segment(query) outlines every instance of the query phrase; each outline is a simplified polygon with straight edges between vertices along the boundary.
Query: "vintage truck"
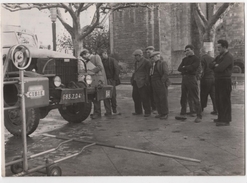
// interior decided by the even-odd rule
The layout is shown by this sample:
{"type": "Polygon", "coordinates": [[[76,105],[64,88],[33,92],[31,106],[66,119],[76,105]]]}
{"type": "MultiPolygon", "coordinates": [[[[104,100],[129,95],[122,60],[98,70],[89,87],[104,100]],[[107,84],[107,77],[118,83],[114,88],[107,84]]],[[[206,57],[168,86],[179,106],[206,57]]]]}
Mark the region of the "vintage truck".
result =
{"type": "Polygon", "coordinates": [[[3,26],[2,31],[2,49],[4,76],[3,75],[4,83],[3,89],[4,101],[4,123],[7,130],[12,134],[16,136],[20,136],[22,123],[20,105],[20,84],[19,69],[15,67],[19,65],[26,59],[31,59],[30,65],[24,70],[26,120],[26,135],[29,135],[35,131],[38,126],[40,119],[45,118],[51,109],[57,109],[63,118],[70,123],[79,123],[87,119],[91,111],[93,99],[100,100],[107,98],[111,98],[112,92],[112,87],[108,85],[104,85],[94,73],[87,71],[87,66],[83,73],[80,73],[80,78],[83,74],[83,80],[78,80],[79,76],[78,69],[78,59],[74,56],[53,51],[45,49],[39,49],[37,36],[32,33],[15,26],[3,26]]]}

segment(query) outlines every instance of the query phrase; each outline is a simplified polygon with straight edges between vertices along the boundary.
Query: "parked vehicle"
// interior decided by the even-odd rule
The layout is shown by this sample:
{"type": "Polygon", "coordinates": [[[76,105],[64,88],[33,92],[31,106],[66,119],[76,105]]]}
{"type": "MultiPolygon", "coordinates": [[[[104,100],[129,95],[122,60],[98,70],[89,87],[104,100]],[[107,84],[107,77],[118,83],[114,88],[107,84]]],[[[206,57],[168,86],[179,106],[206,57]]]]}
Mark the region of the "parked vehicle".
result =
{"type": "MultiPolygon", "coordinates": [[[[78,59],[71,55],[61,53],[49,50],[39,49],[37,36],[32,33],[15,26],[4,26],[2,30],[2,48],[4,68],[4,82],[11,81],[19,81],[19,72],[16,66],[21,64],[24,59],[31,59],[31,63],[25,70],[24,74],[25,86],[26,116],[27,135],[29,135],[35,131],[39,124],[39,120],[46,117],[50,110],[57,109],[63,118],[70,123],[79,123],[85,120],[89,116],[92,106],[91,101],[95,98],[99,100],[111,97],[112,91],[112,87],[108,85],[103,85],[96,75],[85,70],[83,81],[78,81],[78,59]]],[[[16,109],[10,109],[12,107],[20,104],[20,97],[18,97],[20,92],[20,87],[18,83],[13,84],[7,84],[3,86],[4,100],[4,107],[9,109],[4,111],[4,123],[7,130],[12,134],[17,136],[21,136],[21,113],[20,108],[16,109]]]]}

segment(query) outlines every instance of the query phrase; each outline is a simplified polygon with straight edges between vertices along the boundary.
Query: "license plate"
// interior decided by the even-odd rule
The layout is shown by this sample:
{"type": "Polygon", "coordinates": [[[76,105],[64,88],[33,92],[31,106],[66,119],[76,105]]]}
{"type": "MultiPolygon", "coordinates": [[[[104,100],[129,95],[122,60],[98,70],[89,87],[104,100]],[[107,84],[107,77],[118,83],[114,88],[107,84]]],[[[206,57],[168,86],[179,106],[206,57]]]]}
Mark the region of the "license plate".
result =
{"type": "Polygon", "coordinates": [[[72,100],[81,99],[83,95],[81,94],[83,93],[66,93],[68,94],[63,94],[62,99],[65,100],[72,100]]]}
{"type": "Polygon", "coordinates": [[[85,102],[86,100],[85,96],[86,96],[84,89],[79,89],[80,88],[76,89],[62,89],[61,96],[60,104],[67,104],[74,103],[85,102]]]}
{"type": "Polygon", "coordinates": [[[106,98],[111,98],[111,94],[110,96],[111,92],[110,94],[111,91],[110,90],[106,90],[106,98]]]}

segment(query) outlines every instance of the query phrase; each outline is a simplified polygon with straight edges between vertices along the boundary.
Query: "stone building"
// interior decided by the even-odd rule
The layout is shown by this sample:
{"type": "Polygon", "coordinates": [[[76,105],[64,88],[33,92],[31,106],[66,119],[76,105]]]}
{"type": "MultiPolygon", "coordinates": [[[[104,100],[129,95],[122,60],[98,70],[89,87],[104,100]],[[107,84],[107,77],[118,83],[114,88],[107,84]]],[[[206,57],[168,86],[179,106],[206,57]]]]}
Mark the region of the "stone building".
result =
{"type": "MultiPolygon", "coordinates": [[[[197,27],[193,17],[190,3],[159,3],[159,7],[155,6],[150,9],[141,7],[135,8],[130,8],[115,12],[110,17],[110,38],[111,52],[117,54],[121,60],[133,68],[133,63],[134,63],[132,54],[135,49],[141,49],[144,51],[147,46],[152,45],[158,50],[159,50],[164,58],[168,63],[170,71],[176,72],[179,64],[184,56],[184,47],[188,44],[192,44],[196,47],[198,47],[198,43],[199,35],[197,27]]],[[[224,28],[225,37],[228,38],[236,33],[235,31],[238,27],[243,41],[244,35],[244,17],[238,13],[240,12],[244,15],[243,6],[236,6],[233,14],[228,15],[232,22],[234,22],[240,27],[235,26],[231,28],[232,24],[227,17],[221,24],[224,28]],[[225,33],[227,30],[232,30],[227,34],[225,33]],[[238,9],[242,7],[241,11],[238,9]]],[[[202,4],[202,9],[205,13],[205,5],[202,4]]],[[[199,47],[196,51],[196,55],[199,55],[199,47]]],[[[216,38],[222,37],[222,35],[217,37],[216,38]]]]}

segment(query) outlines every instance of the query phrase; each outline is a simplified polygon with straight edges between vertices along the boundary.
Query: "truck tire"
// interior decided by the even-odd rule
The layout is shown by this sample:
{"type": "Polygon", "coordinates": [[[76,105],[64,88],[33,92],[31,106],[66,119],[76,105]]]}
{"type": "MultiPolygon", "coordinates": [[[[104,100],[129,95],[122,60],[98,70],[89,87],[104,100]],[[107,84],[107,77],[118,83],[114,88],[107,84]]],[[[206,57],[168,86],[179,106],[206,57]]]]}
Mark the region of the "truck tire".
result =
{"type": "Polygon", "coordinates": [[[233,73],[242,73],[243,72],[241,66],[240,66],[237,64],[236,63],[233,67],[233,73]]]}
{"type": "MultiPolygon", "coordinates": [[[[4,123],[6,128],[9,132],[15,136],[21,136],[22,134],[22,127],[21,110],[19,109],[15,109],[11,110],[8,110],[4,112],[4,123]]],[[[31,134],[37,129],[39,123],[40,117],[39,109],[37,108],[28,108],[30,109],[26,109],[26,135],[30,135],[31,134]]]]}
{"type": "Polygon", "coordinates": [[[88,118],[89,115],[91,111],[92,105],[92,104],[91,100],[88,100],[88,103],[83,102],[74,104],[73,105],[65,106],[65,108],[61,106],[61,107],[58,108],[59,112],[64,119],[70,123],[79,123],[83,121],[88,118]]]}

